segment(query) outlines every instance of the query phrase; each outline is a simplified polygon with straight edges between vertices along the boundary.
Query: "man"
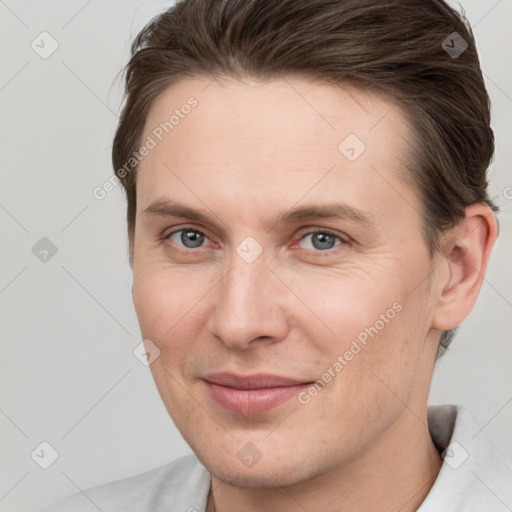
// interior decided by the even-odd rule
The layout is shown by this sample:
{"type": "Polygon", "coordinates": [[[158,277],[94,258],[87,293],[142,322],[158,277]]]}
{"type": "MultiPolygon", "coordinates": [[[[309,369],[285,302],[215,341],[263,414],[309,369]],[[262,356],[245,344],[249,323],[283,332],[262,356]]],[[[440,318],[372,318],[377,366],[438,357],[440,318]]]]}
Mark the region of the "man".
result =
{"type": "Polygon", "coordinates": [[[497,232],[496,209],[487,194],[486,170],[494,150],[488,101],[470,28],[441,0],[184,0],[153,20],[135,39],[126,75],[127,98],[113,146],[113,165],[126,190],[134,301],[153,376],[167,410],[194,454],[142,475],[103,485],[68,498],[47,510],[228,511],[503,511],[512,509],[512,465],[486,441],[467,410],[456,406],[426,406],[434,364],[476,302],[497,232]]]}

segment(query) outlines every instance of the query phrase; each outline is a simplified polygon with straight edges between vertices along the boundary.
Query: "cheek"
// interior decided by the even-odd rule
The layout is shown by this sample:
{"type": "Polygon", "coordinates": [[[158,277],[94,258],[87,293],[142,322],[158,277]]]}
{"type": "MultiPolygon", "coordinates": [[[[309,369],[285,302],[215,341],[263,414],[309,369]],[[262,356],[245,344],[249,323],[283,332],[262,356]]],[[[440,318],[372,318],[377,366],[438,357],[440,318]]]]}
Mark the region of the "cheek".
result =
{"type": "Polygon", "coordinates": [[[350,348],[352,341],[357,340],[363,344],[376,336],[380,337],[389,331],[400,315],[402,293],[396,279],[389,279],[395,286],[378,282],[374,273],[362,271],[356,268],[343,269],[290,276],[288,282],[296,295],[301,299],[301,303],[294,313],[302,331],[308,332],[312,342],[319,341],[317,349],[331,353],[342,353],[350,348]]]}
{"type": "Polygon", "coordinates": [[[143,339],[149,339],[157,346],[160,352],[150,366],[150,370],[161,397],[170,415],[174,418],[178,412],[185,422],[188,415],[186,404],[182,401],[189,395],[183,396],[183,390],[192,349],[193,341],[199,338],[194,330],[198,324],[197,319],[199,308],[198,301],[203,294],[188,281],[171,278],[172,272],[146,264],[143,268],[134,266],[134,276],[132,296],[143,339]]]}
{"type": "Polygon", "coordinates": [[[354,397],[391,394],[387,387],[398,391],[408,389],[423,349],[423,341],[428,329],[425,320],[425,303],[428,299],[421,287],[411,293],[408,285],[398,272],[392,279],[380,282],[374,277],[361,276],[357,279],[317,279],[315,284],[305,280],[301,283],[302,292],[313,289],[322,291],[309,295],[308,306],[317,314],[317,321],[313,324],[304,317],[300,328],[308,334],[308,338],[322,361],[324,380],[339,391],[331,396],[332,400],[347,400],[347,394],[354,397]],[[319,337],[316,333],[315,325],[330,335],[319,337]]]}
{"type": "MultiPolygon", "coordinates": [[[[183,338],[185,328],[189,329],[196,325],[194,321],[201,309],[201,301],[206,291],[204,286],[200,286],[201,279],[182,279],[169,269],[153,268],[149,266],[144,268],[134,268],[134,278],[132,294],[133,300],[143,337],[151,339],[163,351],[172,345],[179,346],[178,341],[183,338]]],[[[189,339],[192,334],[188,334],[189,339]]]]}

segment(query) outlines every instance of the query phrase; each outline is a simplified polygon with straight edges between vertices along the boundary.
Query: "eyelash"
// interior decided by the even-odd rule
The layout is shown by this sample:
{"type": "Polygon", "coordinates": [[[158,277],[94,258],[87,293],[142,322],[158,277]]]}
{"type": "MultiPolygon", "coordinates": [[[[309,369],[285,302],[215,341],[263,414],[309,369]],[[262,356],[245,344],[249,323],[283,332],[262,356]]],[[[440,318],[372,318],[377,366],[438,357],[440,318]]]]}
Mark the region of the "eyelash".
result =
{"type": "MultiPolygon", "coordinates": [[[[340,235],[333,231],[325,228],[315,228],[315,229],[305,232],[299,238],[298,242],[294,243],[294,246],[308,236],[320,233],[332,236],[338,239],[341,243],[329,249],[324,250],[310,249],[304,249],[304,250],[318,254],[331,254],[335,249],[349,244],[348,238],[340,236],[340,235]]],[[[201,231],[191,226],[184,226],[165,235],[162,238],[166,241],[170,240],[171,236],[182,231],[191,231],[201,235],[208,239],[210,238],[201,231]]],[[[179,246],[178,250],[184,252],[190,252],[195,250],[199,250],[205,247],[191,248],[180,248],[179,246]]]]}

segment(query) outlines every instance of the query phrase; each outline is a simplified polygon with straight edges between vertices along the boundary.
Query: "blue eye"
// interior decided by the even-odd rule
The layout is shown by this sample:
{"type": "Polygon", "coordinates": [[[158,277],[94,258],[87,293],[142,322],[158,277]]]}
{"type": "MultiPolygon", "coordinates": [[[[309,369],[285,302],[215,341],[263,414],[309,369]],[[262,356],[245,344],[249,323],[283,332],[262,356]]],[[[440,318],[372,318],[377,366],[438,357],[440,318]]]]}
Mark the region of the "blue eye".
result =
{"type": "MultiPolygon", "coordinates": [[[[336,234],[324,229],[320,229],[306,233],[300,238],[299,244],[310,238],[309,247],[302,247],[302,248],[319,252],[326,252],[340,245],[344,245],[348,242],[336,234]]],[[[187,227],[174,231],[164,238],[169,239],[174,245],[188,249],[197,249],[203,247],[208,238],[205,234],[191,227],[187,227]]]]}
{"type": "Polygon", "coordinates": [[[172,242],[178,245],[177,238],[181,244],[188,249],[192,249],[200,247],[207,238],[203,233],[194,229],[189,228],[185,228],[169,234],[167,238],[171,239],[172,242]]]}
{"type": "Polygon", "coordinates": [[[314,249],[320,251],[325,251],[333,248],[346,242],[338,236],[328,231],[322,230],[318,230],[306,234],[306,235],[301,238],[301,241],[305,240],[309,237],[311,237],[311,247],[307,247],[307,249],[314,249]],[[340,241],[340,243],[336,244],[336,239],[340,241]]]}

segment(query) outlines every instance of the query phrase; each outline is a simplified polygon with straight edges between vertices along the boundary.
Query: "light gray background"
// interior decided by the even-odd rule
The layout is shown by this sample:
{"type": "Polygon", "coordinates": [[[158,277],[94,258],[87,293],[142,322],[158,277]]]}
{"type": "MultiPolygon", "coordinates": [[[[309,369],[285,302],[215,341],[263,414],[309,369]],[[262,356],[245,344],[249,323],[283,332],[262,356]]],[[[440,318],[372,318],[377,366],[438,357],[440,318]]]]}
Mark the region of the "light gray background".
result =
{"type": "MultiPolygon", "coordinates": [[[[151,0],[108,0],[38,1],[0,0],[1,66],[0,70],[1,168],[0,206],[1,242],[0,287],[1,332],[0,415],[1,445],[0,512],[29,512],[78,490],[146,471],[190,452],[166,413],[148,370],[131,353],[141,340],[131,298],[131,276],[126,247],[124,198],[119,187],[101,201],[94,198],[91,190],[111,177],[110,150],[121,98],[120,85],[114,78],[127,60],[129,44],[140,28],[170,2],[151,0]],[[45,440],[58,451],[58,459],[45,471],[35,463],[30,454],[45,440]],[[43,30],[49,32],[60,46],[48,59],[42,59],[30,46],[43,30]],[[45,264],[37,259],[31,249],[45,235],[58,247],[58,253],[45,264]]],[[[462,4],[474,29],[493,109],[493,125],[497,139],[497,153],[491,168],[491,192],[501,207],[501,231],[478,304],[462,328],[452,348],[437,365],[430,401],[462,404],[470,408],[494,444],[512,458],[512,383],[511,362],[512,274],[512,175],[512,83],[510,61],[512,46],[512,0],[464,0],[462,4]]]]}

